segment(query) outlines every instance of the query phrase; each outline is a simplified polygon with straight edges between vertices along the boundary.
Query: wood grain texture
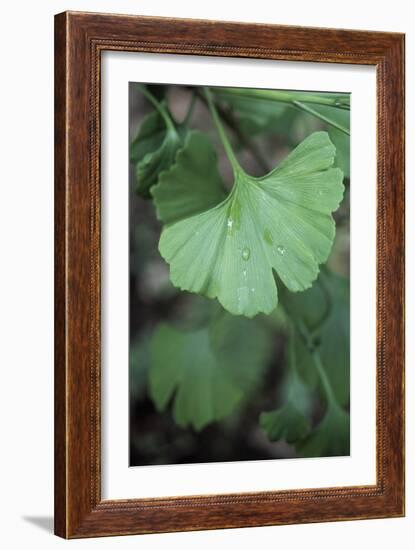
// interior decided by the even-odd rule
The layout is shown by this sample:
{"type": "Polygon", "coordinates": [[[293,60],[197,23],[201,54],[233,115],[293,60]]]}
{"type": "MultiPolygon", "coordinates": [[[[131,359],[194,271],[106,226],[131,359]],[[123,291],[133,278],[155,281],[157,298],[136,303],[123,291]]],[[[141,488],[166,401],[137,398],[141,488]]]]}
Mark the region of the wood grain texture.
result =
{"type": "Polygon", "coordinates": [[[55,409],[55,533],[68,538],[299,523],[399,516],[404,514],[404,128],[404,36],[400,34],[187,20],[65,12],[55,17],[55,409]],[[100,411],[101,407],[100,374],[100,55],[103,50],[133,51],[374,65],[377,69],[377,133],[378,137],[377,214],[377,483],[373,486],[222,495],[107,501],[101,501],[100,411]]]}

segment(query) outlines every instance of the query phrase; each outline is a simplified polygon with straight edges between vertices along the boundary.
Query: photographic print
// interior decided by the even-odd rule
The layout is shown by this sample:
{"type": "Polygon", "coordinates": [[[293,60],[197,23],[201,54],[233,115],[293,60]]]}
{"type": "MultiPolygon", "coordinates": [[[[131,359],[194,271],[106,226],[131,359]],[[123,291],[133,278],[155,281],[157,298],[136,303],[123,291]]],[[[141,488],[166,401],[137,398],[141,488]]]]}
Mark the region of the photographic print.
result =
{"type": "Polygon", "coordinates": [[[349,455],[349,365],[350,145],[350,94],[311,91],[154,85],[131,82],[129,87],[130,165],[130,199],[129,222],[130,256],[130,466],[336,456],[349,455]]]}
{"type": "Polygon", "coordinates": [[[404,434],[404,35],[397,33],[71,12],[55,16],[55,523],[55,534],[67,538],[158,533],[394,517],[405,515],[404,434]]]}

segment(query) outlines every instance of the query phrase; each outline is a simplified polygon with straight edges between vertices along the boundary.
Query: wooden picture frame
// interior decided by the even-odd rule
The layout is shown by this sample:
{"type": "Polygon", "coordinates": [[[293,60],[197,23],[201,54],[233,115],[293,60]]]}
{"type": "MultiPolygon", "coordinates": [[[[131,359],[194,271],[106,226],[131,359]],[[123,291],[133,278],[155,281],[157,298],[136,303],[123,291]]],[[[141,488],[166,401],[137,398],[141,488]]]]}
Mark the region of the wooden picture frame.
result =
{"type": "Polygon", "coordinates": [[[119,15],[65,12],[55,17],[55,534],[65,538],[117,535],[391,517],[404,516],[404,34],[157,18],[119,15]],[[339,487],[224,495],[101,501],[100,272],[100,53],[106,50],[166,53],[371,65],[377,68],[377,392],[376,446],[377,480],[374,486],[339,487]]]}

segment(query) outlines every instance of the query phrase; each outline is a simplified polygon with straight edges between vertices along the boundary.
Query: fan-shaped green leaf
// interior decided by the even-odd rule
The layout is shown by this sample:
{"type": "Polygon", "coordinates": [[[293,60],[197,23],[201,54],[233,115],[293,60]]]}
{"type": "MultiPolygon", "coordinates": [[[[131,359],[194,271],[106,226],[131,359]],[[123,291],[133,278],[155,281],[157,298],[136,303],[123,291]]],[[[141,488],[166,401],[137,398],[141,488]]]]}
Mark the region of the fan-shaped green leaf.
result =
{"type": "Polygon", "coordinates": [[[288,397],[284,405],[279,408],[269,412],[263,412],[260,416],[260,426],[267,434],[270,441],[277,441],[283,439],[289,443],[293,443],[303,438],[309,433],[311,426],[308,417],[310,405],[310,395],[308,390],[294,371],[289,378],[285,388],[288,397]]]}
{"type": "Polygon", "coordinates": [[[158,183],[151,189],[158,218],[164,223],[168,224],[201,212],[213,207],[225,199],[225,194],[223,183],[216,166],[217,160],[216,153],[208,138],[199,132],[190,132],[187,137],[183,148],[178,151],[174,165],[160,175],[158,183]]]}
{"type": "Polygon", "coordinates": [[[162,143],[166,132],[166,125],[161,116],[156,110],[153,110],[144,117],[142,121],[137,135],[130,145],[130,160],[134,164],[143,159],[145,155],[158,149],[162,143]]]}
{"type": "Polygon", "coordinates": [[[308,137],[276,168],[264,177],[258,178],[249,176],[240,169],[236,172],[234,186],[226,199],[215,207],[172,224],[163,230],[159,246],[160,253],[170,265],[170,277],[174,286],[217,299],[231,313],[251,317],[260,312],[269,313],[276,307],[278,300],[273,269],[291,292],[307,289],[317,277],[320,264],[326,261],[333,242],[335,227],[331,212],[337,209],[343,195],[342,171],[332,168],[335,150],[326,132],[317,132],[308,137]]]}
{"type": "Polygon", "coordinates": [[[198,431],[209,423],[219,420],[230,414],[246,395],[256,387],[267,360],[270,349],[269,335],[257,322],[224,314],[207,327],[194,331],[182,331],[164,324],[159,326],[152,339],[152,362],[149,373],[150,395],[159,410],[164,410],[173,397],[173,411],[176,422],[182,426],[192,425],[198,431]]]}
{"type": "Polygon", "coordinates": [[[305,457],[343,456],[350,454],[350,416],[338,406],[330,405],[322,420],[315,430],[304,439],[296,444],[297,453],[305,457]]]}
{"type": "Polygon", "coordinates": [[[270,441],[275,441],[284,440],[288,443],[293,443],[298,440],[305,437],[308,433],[310,429],[310,424],[308,419],[296,408],[294,404],[290,401],[280,408],[270,412],[263,412],[260,416],[260,426],[267,434],[270,441]]]}
{"type": "Polygon", "coordinates": [[[153,111],[144,118],[138,134],[136,138],[131,145],[130,150],[130,158],[135,165],[137,182],[136,189],[139,194],[148,197],[151,186],[156,183],[160,173],[164,170],[169,168],[173,162],[176,153],[182,144],[179,134],[173,126],[168,128],[163,118],[158,111],[153,111]]]}

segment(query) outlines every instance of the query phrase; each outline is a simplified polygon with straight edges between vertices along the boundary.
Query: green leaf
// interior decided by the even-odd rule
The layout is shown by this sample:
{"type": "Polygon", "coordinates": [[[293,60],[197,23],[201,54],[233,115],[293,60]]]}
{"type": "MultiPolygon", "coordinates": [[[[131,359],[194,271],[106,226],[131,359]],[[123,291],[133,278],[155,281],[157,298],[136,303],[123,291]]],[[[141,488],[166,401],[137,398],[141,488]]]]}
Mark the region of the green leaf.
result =
{"type": "Polygon", "coordinates": [[[182,143],[179,134],[173,126],[167,127],[166,122],[158,111],[153,111],[145,117],[139,131],[137,136],[131,145],[130,152],[130,157],[136,168],[136,191],[144,197],[148,197],[151,186],[157,182],[160,173],[164,170],[168,169],[174,161],[175,155],[182,143]]]}
{"type": "MultiPolygon", "coordinates": [[[[330,168],[334,160],[335,150],[326,132],[316,132],[304,140],[279,166],[262,178],[251,177],[240,169],[236,170],[234,185],[231,192],[223,202],[204,212],[179,221],[165,228],[162,233],[159,248],[162,256],[170,265],[170,279],[176,287],[217,299],[232,314],[251,317],[261,312],[270,313],[279,303],[273,269],[288,289],[298,291],[308,288],[317,277],[320,264],[326,261],[333,243],[336,228],[330,212],[337,209],[343,196],[342,171],[330,168]]],[[[197,178],[207,177],[201,172],[197,172],[197,178]]]]}
{"type": "Polygon", "coordinates": [[[246,396],[256,389],[266,366],[272,349],[272,340],[269,333],[259,321],[247,319],[243,317],[235,317],[225,312],[220,308],[221,312],[209,326],[210,340],[212,348],[215,352],[218,359],[225,369],[231,372],[236,384],[242,389],[246,396]]]}
{"type": "Polygon", "coordinates": [[[168,170],[160,174],[158,185],[152,186],[151,193],[153,197],[158,219],[167,224],[175,222],[206,210],[220,203],[226,197],[222,180],[217,169],[217,158],[216,153],[208,138],[204,134],[197,132],[190,132],[187,137],[184,146],[177,154],[175,164],[168,170]]]}
{"type": "MultiPolygon", "coordinates": [[[[291,318],[296,322],[301,322],[312,336],[312,345],[318,352],[338,403],[342,405],[348,405],[350,393],[350,300],[349,281],[343,277],[325,269],[311,289],[299,294],[284,292],[281,299],[291,318]]],[[[313,387],[320,382],[312,363],[311,353],[301,337],[297,334],[295,346],[296,362],[297,369],[303,380],[313,387]]]]}
{"type": "Polygon", "coordinates": [[[298,440],[304,438],[310,430],[311,426],[309,419],[310,416],[312,403],[310,391],[300,378],[297,371],[296,340],[296,333],[295,326],[291,320],[287,319],[286,324],[286,328],[288,331],[288,343],[286,349],[286,361],[288,364],[288,374],[286,380],[280,387],[280,393],[283,403],[281,407],[269,412],[265,412],[260,415],[260,424],[263,430],[267,433],[268,437],[271,441],[277,441],[283,439],[289,443],[293,443],[298,440]]]}
{"type": "Polygon", "coordinates": [[[166,131],[166,125],[160,114],[155,109],[144,117],[136,137],[130,145],[130,159],[134,164],[141,160],[146,155],[158,149],[162,144],[166,131]]]}
{"type": "Polygon", "coordinates": [[[267,434],[270,441],[277,441],[282,439],[289,443],[293,443],[300,439],[302,439],[310,432],[310,422],[308,418],[310,403],[310,398],[309,391],[301,381],[294,371],[291,375],[285,389],[288,394],[288,398],[283,406],[270,412],[263,412],[260,416],[260,426],[267,434]]]}
{"type": "Polygon", "coordinates": [[[295,406],[290,400],[282,407],[273,411],[260,413],[260,426],[267,434],[270,441],[275,441],[284,440],[288,443],[293,443],[298,440],[305,437],[308,433],[310,429],[310,425],[309,421],[295,406]]]}
{"type": "Polygon", "coordinates": [[[151,343],[152,359],[149,375],[149,384],[150,394],[158,410],[163,411],[173,398],[173,412],[176,423],[184,427],[192,424],[195,430],[200,430],[209,423],[219,420],[230,414],[246,395],[253,391],[260,379],[270,351],[270,342],[268,333],[256,322],[241,318],[234,318],[225,313],[206,327],[198,330],[185,332],[163,324],[156,329],[151,343]]]}
{"type": "Polygon", "coordinates": [[[343,456],[350,454],[350,420],[349,415],[338,406],[331,405],[327,410],[322,420],[315,430],[304,439],[296,444],[296,450],[301,456],[308,457],[343,456]]]}

